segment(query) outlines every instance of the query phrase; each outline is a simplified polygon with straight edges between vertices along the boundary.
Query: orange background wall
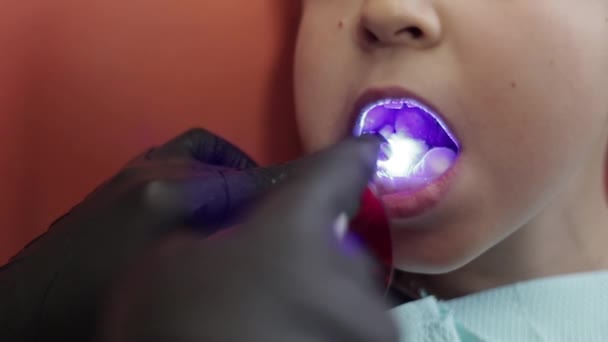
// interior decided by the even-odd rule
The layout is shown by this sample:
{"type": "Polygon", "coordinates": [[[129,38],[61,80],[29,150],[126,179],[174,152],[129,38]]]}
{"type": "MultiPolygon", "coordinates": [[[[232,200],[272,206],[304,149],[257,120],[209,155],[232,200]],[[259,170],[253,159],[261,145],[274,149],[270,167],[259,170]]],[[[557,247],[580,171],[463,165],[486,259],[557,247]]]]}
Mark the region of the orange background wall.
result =
{"type": "Polygon", "coordinates": [[[225,1],[203,0],[152,0],[18,1],[0,2],[0,264],[29,240],[46,229],[49,223],[76,203],[96,185],[117,170],[128,159],[148,146],[160,143],[190,126],[202,126],[217,132],[235,142],[264,164],[284,160],[298,155],[291,91],[291,55],[298,15],[298,1],[288,0],[225,1]]]}

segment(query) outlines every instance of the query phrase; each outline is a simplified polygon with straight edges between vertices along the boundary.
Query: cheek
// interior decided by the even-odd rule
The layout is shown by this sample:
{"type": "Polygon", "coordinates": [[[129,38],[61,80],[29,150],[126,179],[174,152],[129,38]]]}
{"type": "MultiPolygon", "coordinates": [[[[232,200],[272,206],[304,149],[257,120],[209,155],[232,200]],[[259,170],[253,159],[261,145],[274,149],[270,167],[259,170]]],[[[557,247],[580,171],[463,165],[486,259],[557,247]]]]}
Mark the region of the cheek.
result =
{"type": "MultiPolygon", "coordinates": [[[[425,272],[450,270],[461,266],[501,241],[546,208],[576,172],[588,165],[590,158],[598,158],[594,144],[605,143],[603,138],[608,112],[608,27],[603,16],[594,15],[587,10],[585,15],[577,13],[586,20],[558,28],[540,20],[520,23],[514,18],[526,16],[521,13],[508,15],[505,11],[486,22],[462,20],[450,27],[448,47],[453,58],[448,64],[456,73],[457,86],[452,87],[462,113],[457,123],[462,132],[461,141],[464,145],[462,177],[455,187],[451,205],[430,223],[444,228],[440,234],[418,237],[413,245],[411,236],[399,231],[395,233],[396,258],[404,269],[425,272]],[[490,27],[504,27],[505,31],[489,30],[490,27]]],[[[553,22],[568,22],[567,15],[554,15],[553,22]]],[[[472,14],[455,10],[452,16],[465,18],[472,14]]]]}
{"type": "Polygon", "coordinates": [[[355,80],[357,69],[353,64],[343,61],[350,56],[355,56],[351,52],[353,47],[346,38],[347,32],[339,24],[345,20],[342,11],[335,11],[330,8],[316,9],[323,3],[311,3],[309,7],[313,8],[305,9],[301,24],[296,51],[295,64],[295,94],[298,128],[305,148],[310,152],[318,150],[336,142],[350,133],[348,108],[344,108],[348,102],[349,90],[352,84],[356,84],[355,80]]]}
{"type": "Polygon", "coordinates": [[[606,203],[608,204],[608,148],[606,148],[606,153],[604,159],[604,181],[605,199],[606,203]]]}
{"type": "Polygon", "coordinates": [[[340,99],[340,89],[337,84],[331,84],[337,80],[326,73],[321,71],[324,67],[317,62],[317,57],[307,52],[312,49],[305,47],[311,43],[300,39],[298,51],[304,51],[297,54],[295,68],[295,93],[297,120],[298,128],[303,145],[307,152],[313,152],[331,144],[340,121],[337,116],[340,112],[339,101],[331,101],[331,98],[340,99]],[[324,92],[317,91],[322,84],[324,92]]]}
{"type": "MultiPolygon", "coordinates": [[[[481,30],[474,21],[461,25],[458,34],[462,39],[455,44],[462,71],[463,88],[469,92],[461,97],[468,110],[467,117],[470,135],[466,137],[474,152],[471,156],[476,164],[484,166],[485,177],[500,197],[495,199],[495,206],[516,210],[519,214],[511,216],[522,220],[522,213],[530,214],[542,206],[545,200],[554,193],[565,180],[585,164],[594,143],[598,142],[605,124],[607,109],[604,92],[608,87],[605,76],[608,72],[605,37],[606,29],[600,26],[605,19],[586,12],[573,15],[585,17],[585,21],[573,22],[557,30],[553,22],[568,22],[568,13],[548,10],[545,5],[530,5],[525,14],[540,18],[543,12],[552,20],[529,19],[521,23],[508,15],[492,18],[493,27],[519,28],[515,30],[507,29],[481,30]]],[[[522,13],[510,13],[522,18],[527,17],[522,13]]]]}

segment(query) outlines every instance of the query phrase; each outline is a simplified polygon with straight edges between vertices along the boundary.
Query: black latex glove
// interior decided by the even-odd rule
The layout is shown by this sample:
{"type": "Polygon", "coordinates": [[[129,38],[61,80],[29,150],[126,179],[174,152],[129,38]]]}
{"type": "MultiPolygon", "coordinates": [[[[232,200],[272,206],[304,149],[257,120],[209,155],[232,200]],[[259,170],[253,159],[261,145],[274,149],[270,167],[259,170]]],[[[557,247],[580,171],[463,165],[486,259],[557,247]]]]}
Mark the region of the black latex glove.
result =
{"type": "Polygon", "coordinates": [[[100,307],[104,303],[109,287],[125,265],[148,245],[180,227],[190,226],[202,234],[208,234],[225,225],[253,200],[286,175],[288,165],[269,168],[255,168],[255,163],[236,147],[204,130],[196,129],[183,134],[168,143],[133,160],[117,175],[105,183],[51,227],[49,231],[28,246],[0,271],[0,341],[87,341],[95,332],[100,307]]]}
{"type": "Polygon", "coordinates": [[[174,240],[142,260],[119,289],[106,326],[105,342],[148,341],[206,341],[291,342],[308,341],[355,342],[359,341],[382,342],[397,341],[396,333],[383,301],[381,287],[374,276],[372,264],[354,243],[341,243],[334,233],[335,222],[347,223],[341,213],[355,213],[362,191],[373,174],[379,144],[374,139],[365,138],[346,142],[311,159],[277,191],[269,196],[248,222],[229,234],[204,240],[185,236],[180,241],[174,240]]]}

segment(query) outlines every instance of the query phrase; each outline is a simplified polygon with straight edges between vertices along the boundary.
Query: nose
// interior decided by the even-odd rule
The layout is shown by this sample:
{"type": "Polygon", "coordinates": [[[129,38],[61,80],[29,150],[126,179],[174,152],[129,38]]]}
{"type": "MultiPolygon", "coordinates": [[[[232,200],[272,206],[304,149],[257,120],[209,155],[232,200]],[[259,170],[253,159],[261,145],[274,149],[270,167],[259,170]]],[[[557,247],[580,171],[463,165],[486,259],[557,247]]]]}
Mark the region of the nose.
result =
{"type": "Polygon", "coordinates": [[[365,0],[362,8],[360,27],[363,41],[367,44],[385,46],[405,45],[420,49],[433,47],[440,42],[442,34],[442,25],[438,14],[431,0],[365,0]]]}

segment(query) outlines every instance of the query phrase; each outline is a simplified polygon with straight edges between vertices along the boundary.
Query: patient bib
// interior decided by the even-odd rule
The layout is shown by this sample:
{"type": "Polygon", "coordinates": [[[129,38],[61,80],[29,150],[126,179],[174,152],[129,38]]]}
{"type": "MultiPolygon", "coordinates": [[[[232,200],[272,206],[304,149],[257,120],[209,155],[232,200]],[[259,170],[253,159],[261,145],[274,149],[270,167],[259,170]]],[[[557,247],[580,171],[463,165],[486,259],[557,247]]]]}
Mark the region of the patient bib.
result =
{"type": "Polygon", "coordinates": [[[400,330],[401,342],[476,342],[480,341],[489,342],[608,342],[608,271],[570,275],[533,280],[502,287],[447,301],[441,301],[431,296],[400,306],[390,311],[400,330]]]}

